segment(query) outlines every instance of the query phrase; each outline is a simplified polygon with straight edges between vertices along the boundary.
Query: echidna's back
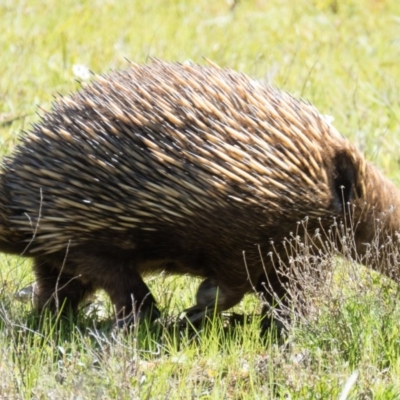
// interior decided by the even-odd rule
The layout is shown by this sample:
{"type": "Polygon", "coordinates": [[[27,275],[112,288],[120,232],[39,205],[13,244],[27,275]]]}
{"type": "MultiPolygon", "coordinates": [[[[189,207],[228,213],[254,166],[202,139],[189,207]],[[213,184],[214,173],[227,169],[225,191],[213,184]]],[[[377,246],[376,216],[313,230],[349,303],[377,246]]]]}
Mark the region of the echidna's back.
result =
{"type": "Polygon", "coordinates": [[[130,69],[101,77],[76,95],[61,98],[50,113],[27,134],[11,159],[7,175],[6,189],[10,196],[10,221],[14,235],[23,237],[26,242],[35,237],[29,251],[53,252],[62,249],[71,239],[73,244],[86,240],[108,241],[111,236],[126,237],[127,233],[158,231],[162,228],[191,226],[192,230],[208,229],[244,232],[254,226],[275,224],[276,218],[298,220],[306,216],[326,217],[338,212],[343,204],[339,193],[335,192],[335,167],[332,161],[347,143],[311,106],[277,90],[230,70],[214,68],[155,62],[151,65],[139,66],[133,65],[130,69]]]}

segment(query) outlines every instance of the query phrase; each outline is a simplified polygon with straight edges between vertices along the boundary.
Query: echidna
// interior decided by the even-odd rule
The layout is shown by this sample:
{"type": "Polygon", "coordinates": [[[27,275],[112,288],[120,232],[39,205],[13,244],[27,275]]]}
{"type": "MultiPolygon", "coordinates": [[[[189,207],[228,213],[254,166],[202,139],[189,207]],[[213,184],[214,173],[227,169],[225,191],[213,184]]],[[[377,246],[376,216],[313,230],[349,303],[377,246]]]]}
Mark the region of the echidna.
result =
{"type": "Polygon", "coordinates": [[[398,231],[400,212],[399,193],[314,107],[287,94],[234,71],[213,66],[186,65],[156,61],[148,65],[131,65],[129,69],[100,77],[76,94],[60,98],[31,131],[25,134],[13,155],[5,160],[1,177],[0,208],[0,251],[33,257],[36,280],[36,303],[40,310],[47,304],[53,307],[67,301],[75,311],[82,299],[97,289],[104,289],[109,295],[120,317],[131,314],[137,308],[156,311],[155,302],[141,275],[163,271],[206,278],[198,292],[195,310],[202,312],[209,306],[221,311],[234,306],[254,286],[262,291],[266,273],[275,293],[284,296],[284,289],[269,254],[274,246],[274,253],[283,264],[288,261],[283,242],[291,233],[299,230],[297,222],[307,217],[308,234],[330,229],[336,220],[346,218],[350,209],[354,221],[355,249],[361,255],[376,234],[375,218],[382,218],[382,239],[398,231]]]}

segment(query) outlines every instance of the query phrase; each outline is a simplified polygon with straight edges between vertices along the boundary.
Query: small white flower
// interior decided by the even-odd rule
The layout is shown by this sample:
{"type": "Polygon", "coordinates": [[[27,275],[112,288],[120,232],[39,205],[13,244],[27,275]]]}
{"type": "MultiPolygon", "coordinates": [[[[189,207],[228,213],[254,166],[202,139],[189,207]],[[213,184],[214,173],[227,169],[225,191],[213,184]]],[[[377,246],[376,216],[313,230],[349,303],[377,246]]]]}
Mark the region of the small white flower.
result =
{"type": "Polygon", "coordinates": [[[87,80],[89,79],[91,75],[89,70],[88,67],[82,64],[74,64],[72,67],[72,71],[74,76],[79,79],[82,80],[87,80]]]}
{"type": "Polygon", "coordinates": [[[334,120],[334,117],[331,115],[323,115],[323,116],[325,120],[328,124],[333,124],[334,120]]]}

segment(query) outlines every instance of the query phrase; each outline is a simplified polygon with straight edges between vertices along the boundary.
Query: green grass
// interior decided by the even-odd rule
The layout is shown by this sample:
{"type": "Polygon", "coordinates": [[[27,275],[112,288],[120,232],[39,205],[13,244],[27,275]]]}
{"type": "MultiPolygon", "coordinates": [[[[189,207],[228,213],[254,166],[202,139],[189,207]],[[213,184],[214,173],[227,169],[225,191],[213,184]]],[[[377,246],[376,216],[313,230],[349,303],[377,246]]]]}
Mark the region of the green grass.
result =
{"type": "MultiPolygon", "coordinates": [[[[112,1],[3,0],[0,4],[0,146],[2,154],[11,154],[20,133],[38,119],[38,107],[49,110],[54,95],[79,89],[72,67],[81,63],[97,74],[126,67],[127,61],[146,62],[151,57],[175,61],[190,60],[201,63],[207,58],[222,66],[228,66],[269,82],[314,103],[322,113],[333,116],[335,126],[361,148],[365,154],[399,185],[400,101],[400,3],[396,0],[265,0],[237,2],[198,0],[112,1]]],[[[143,326],[127,335],[112,332],[102,314],[93,312],[82,316],[78,322],[41,320],[31,313],[31,305],[17,302],[13,294],[33,280],[29,260],[2,255],[0,264],[0,398],[9,399],[112,399],[165,399],[170,398],[241,399],[288,398],[295,399],[338,398],[347,380],[357,370],[358,374],[348,398],[400,399],[400,346],[398,290],[375,274],[341,263],[337,264],[333,286],[312,302],[316,310],[311,317],[299,320],[283,345],[272,338],[259,339],[259,321],[256,315],[241,327],[228,328],[218,319],[197,331],[165,329],[161,326],[143,326]]],[[[163,310],[164,323],[192,304],[198,282],[189,278],[154,277],[148,280],[163,310]]],[[[235,311],[252,315],[261,309],[255,297],[249,295],[235,311]]],[[[105,313],[110,318],[112,310],[103,294],[96,301],[105,301],[105,313]]]]}

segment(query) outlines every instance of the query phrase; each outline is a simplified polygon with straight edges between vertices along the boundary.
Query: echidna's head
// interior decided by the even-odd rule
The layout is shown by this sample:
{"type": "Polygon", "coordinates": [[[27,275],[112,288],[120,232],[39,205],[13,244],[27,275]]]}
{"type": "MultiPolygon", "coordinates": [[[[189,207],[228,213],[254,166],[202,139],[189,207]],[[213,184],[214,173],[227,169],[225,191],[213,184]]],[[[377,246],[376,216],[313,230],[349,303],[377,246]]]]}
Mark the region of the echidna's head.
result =
{"type": "Polygon", "coordinates": [[[357,261],[380,271],[393,278],[398,279],[399,273],[392,274],[394,270],[398,270],[400,259],[398,248],[400,243],[399,239],[400,225],[400,192],[395,185],[381,174],[376,167],[366,162],[364,158],[359,157],[356,162],[357,169],[354,170],[354,191],[352,191],[346,207],[346,227],[348,235],[347,247],[350,251],[350,255],[357,261]]]}

